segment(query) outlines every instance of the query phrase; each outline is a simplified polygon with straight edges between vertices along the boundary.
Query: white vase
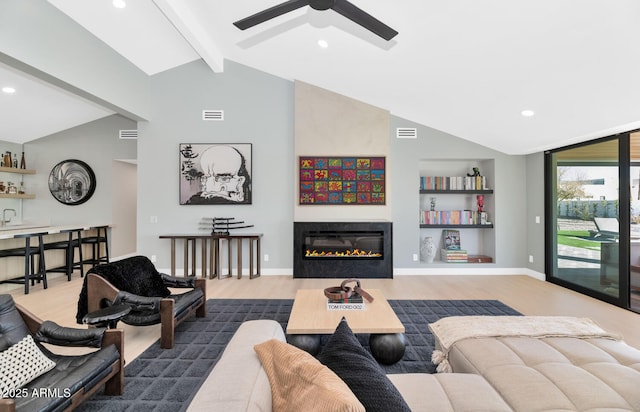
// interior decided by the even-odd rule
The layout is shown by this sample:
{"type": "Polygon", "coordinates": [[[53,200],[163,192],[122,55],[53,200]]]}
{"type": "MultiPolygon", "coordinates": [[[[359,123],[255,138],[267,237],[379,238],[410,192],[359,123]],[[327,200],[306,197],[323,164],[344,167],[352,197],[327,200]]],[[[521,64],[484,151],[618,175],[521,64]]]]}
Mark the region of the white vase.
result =
{"type": "Polygon", "coordinates": [[[434,259],[436,255],[436,248],[432,237],[428,236],[422,240],[420,251],[421,257],[421,261],[428,263],[433,263],[434,259]]]}

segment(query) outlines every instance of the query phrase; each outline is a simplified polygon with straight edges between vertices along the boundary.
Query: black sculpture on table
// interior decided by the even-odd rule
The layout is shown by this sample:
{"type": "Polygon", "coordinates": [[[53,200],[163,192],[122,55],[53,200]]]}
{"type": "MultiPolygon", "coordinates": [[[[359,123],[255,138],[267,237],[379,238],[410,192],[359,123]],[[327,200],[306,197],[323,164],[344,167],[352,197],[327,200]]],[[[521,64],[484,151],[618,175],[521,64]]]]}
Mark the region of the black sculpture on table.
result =
{"type": "Polygon", "coordinates": [[[203,218],[202,225],[206,225],[207,229],[209,227],[213,228],[212,229],[211,235],[229,235],[231,229],[251,228],[255,225],[248,225],[243,221],[235,221],[235,218],[229,218],[215,217],[213,218],[203,218]]]}

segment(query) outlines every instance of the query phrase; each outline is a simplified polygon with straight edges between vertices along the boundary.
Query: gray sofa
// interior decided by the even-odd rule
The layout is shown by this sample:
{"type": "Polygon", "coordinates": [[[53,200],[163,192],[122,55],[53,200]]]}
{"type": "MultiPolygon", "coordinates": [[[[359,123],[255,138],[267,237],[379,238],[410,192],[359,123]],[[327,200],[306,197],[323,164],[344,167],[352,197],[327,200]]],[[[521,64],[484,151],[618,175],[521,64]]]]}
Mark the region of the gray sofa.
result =
{"type": "MultiPolygon", "coordinates": [[[[271,339],[285,340],[285,335],[279,323],[271,320],[254,320],[243,323],[233,336],[220,359],[191,402],[188,411],[226,410],[231,411],[257,411],[266,412],[272,410],[271,387],[266,374],[254,349],[255,345],[271,339]]],[[[481,376],[472,374],[428,374],[427,373],[387,375],[400,392],[412,411],[478,411],[479,406],[485,410],[500,412],[511,410],[498,394],[481,376]]]]}

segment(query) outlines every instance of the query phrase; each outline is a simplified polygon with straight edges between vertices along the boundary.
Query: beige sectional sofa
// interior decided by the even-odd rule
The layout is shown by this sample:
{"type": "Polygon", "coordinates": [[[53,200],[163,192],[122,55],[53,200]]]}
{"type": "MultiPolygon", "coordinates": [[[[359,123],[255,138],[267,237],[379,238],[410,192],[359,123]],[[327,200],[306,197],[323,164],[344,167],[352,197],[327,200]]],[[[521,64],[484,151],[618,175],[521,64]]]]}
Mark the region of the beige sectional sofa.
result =
{"type": "MultiPolygon", "coordinates": [[[[423,374],[392,374],[387,376],[399,391],[412,411],[548,411],[552,410],[573,411],[640,411],[640,351],[605,333],[600,337],[568,337],[490,336],[461,339],[448,344],[446,358],[453,373],[423,374]]],[[[257,320],[243,323],[232,338],[220,359],[190,404],[188,411],[222,410],[235,411],[272,411],[271,385],[253,346],[271,339],[286,340],[283,331],[277,321],[257,320]]],[[[441,340],[446,341],[439,330],[435,333],[437,349],[444,349],[441,340]]],[[[559,335],[552,330],[550,335],[559,335]]]]}
{"type": "Polygon", "coordinates": [[[514,411],[640,411],[640,350],[627,345],[616,335],[606,332],[587,319],[550,317],[486,317],[482,318],[460,317],[463,322],[458,324],[456,317],[442,319],[430,325],[436,340],[436,349],[447,353],[440,353],[438,361],[448,361],[448,369],[453,372],[480,375],[493,387],[514,411]],[[471,325],[484,333],[470,338],[471,325]],[[453,338],[457,330],[463,331],[460,336],[453,338]],[[532,319],[535,328],[525,324],[532,319]]]}
{"type": "MultiPolygon", "coordinates": [[[[220,359],[190,404],[188,411],[200,411],[221,410],[238,412],[243,411],[259,411],[264,412],[272,410],[271,388],[266,374],[254,349],[254,345],[273,339],[285,340],[285,335],[279,323],[269,320],[244,321],[232,338],[220,359]]],[[[434,375],[426,374],[407,374],[387,375],[400,392],[413,412],[426,411],[478,411],[481,406],[483,410],[500,412],[511,410],[501,398],[481,376],[469,374],[444,374],[434,375]]]]}

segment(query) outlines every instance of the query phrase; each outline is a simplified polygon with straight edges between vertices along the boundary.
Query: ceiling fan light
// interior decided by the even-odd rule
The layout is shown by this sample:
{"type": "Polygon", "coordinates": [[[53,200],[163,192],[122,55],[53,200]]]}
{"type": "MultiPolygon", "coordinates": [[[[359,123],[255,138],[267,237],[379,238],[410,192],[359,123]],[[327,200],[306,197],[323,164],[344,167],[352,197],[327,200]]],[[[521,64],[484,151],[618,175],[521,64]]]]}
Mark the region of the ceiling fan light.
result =
{"type": "Polygon", "coordinates": [[[531,117],[535,115],[535,113],[534,111],[529,109],[526,109],[521,111],[521,115],[525,117],[531,117]]]}
{"type": "Polygon", "coordinates": [[[318,46],[322,48],[328,48],[329,45],[327,41],[320,39],[322,40],[318,40],[318,46]]]}

